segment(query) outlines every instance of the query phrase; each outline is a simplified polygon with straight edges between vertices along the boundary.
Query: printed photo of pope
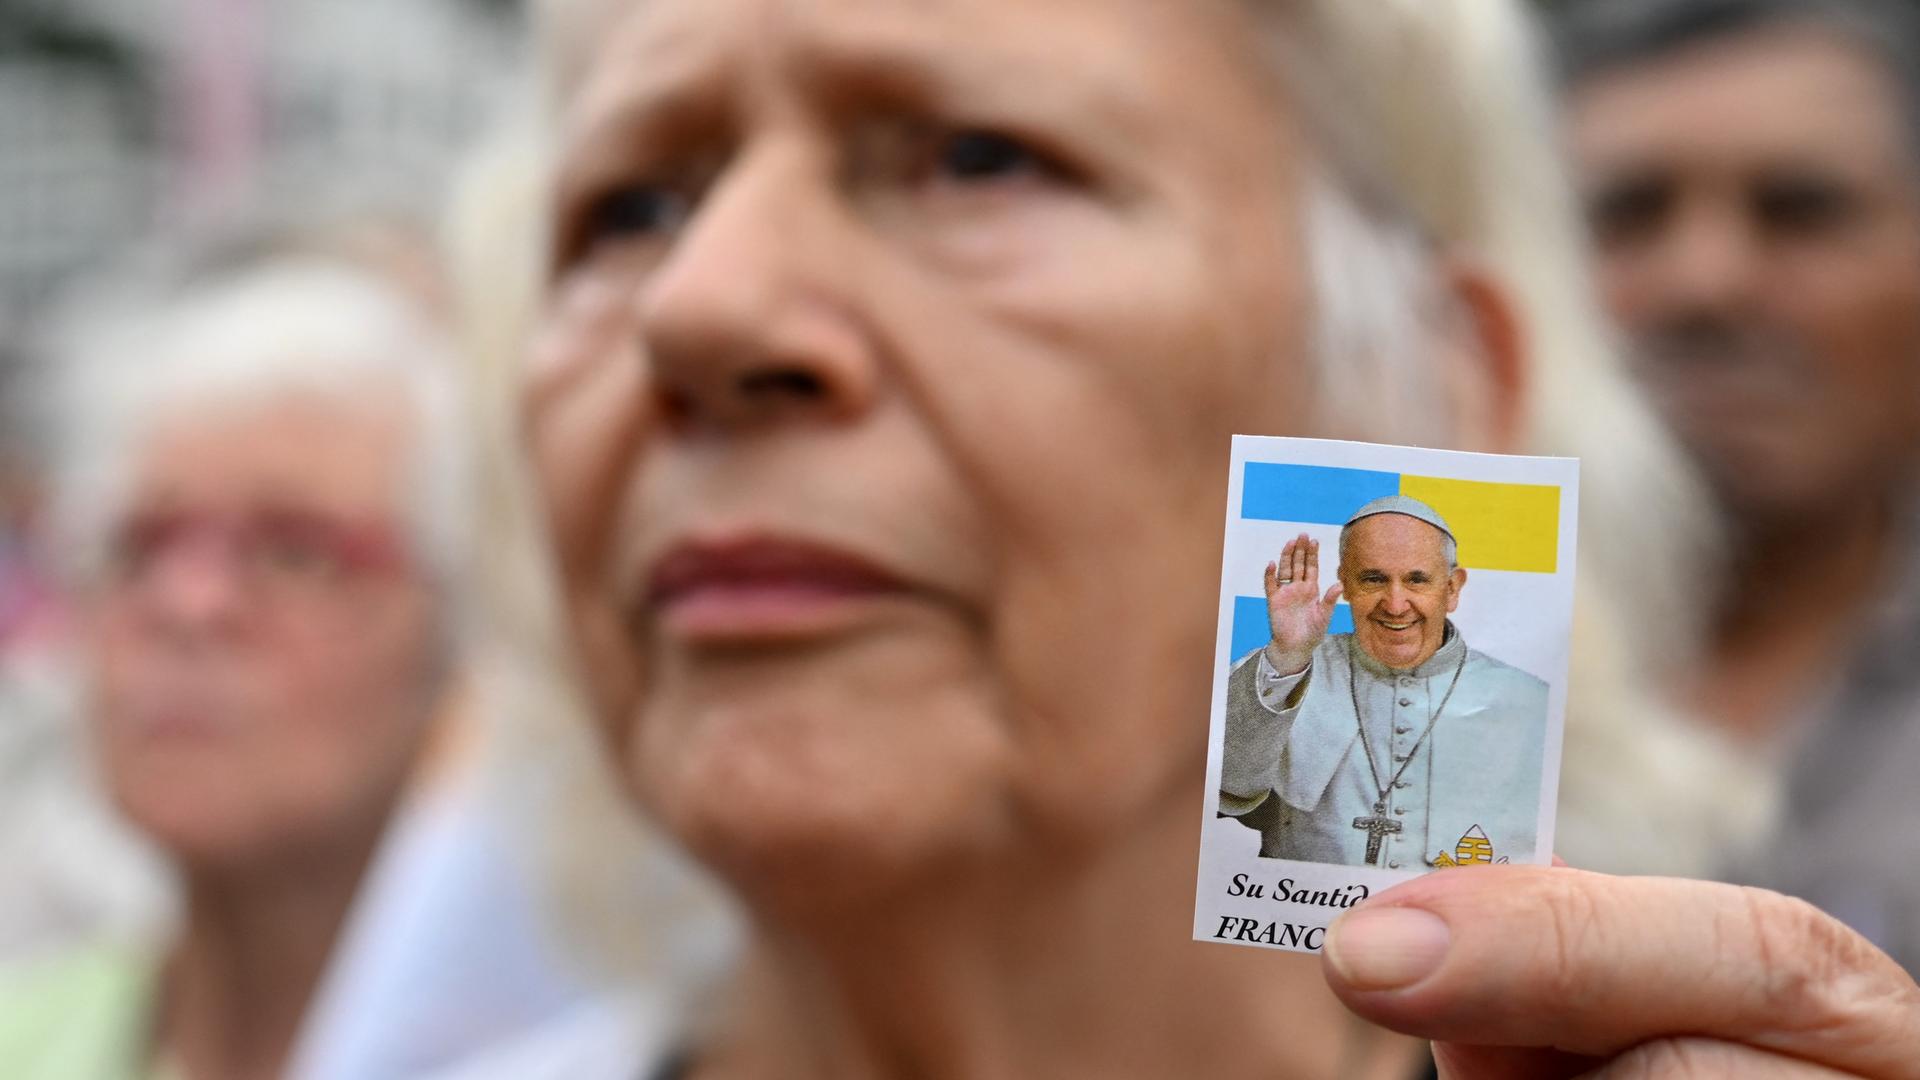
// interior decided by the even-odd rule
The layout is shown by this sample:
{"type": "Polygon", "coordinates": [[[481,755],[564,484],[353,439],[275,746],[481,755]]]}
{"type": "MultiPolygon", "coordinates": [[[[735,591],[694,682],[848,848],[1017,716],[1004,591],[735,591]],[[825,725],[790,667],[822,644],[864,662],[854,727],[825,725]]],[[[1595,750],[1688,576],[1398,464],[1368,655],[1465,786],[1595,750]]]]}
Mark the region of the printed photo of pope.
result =
{"type": "Polygon", "coordinates": [[[1407,870],[1532,857],[1536,842],[1549,688],[1541,679],[1472,648],[1451,619],[1468,585],[1453,532],[1438,512],[1422,501],[1397,495],[1370,501],[1348,518],[1340,533],[1337,582],[1320,590],[1320,544],[1303,534],[1285,545],[1278,560],[1267,564],[1264,583],[1271,640],[1236,663],[1229,675],[1220,810],[1262,833],[1262,857],[1407,870]],[[1328,634],[1337,605],[1344,595],[1354,620],[1352,633],[1328,634]]]}

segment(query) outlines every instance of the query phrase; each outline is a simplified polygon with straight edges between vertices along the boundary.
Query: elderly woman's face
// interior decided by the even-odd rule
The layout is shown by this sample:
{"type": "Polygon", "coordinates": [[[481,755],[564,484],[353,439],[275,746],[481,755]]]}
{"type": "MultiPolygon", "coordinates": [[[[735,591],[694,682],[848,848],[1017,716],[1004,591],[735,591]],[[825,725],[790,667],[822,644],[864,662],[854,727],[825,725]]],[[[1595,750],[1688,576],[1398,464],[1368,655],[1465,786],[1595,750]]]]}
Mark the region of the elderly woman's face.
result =
{"type": "Polygon", "coordinates": [[[110,788],[129,817],[169,853],[194,863],[218,864],[289,852],[378,825],[405,779],[432,708],[443,653],[429,591],[416,572],[395,511],[409,431],[395,403],[372,397],[366,403],[298,400],[194,417],[160,427],[143,449],[132,495],[112,529],[108,566],[88,597],[86,622],[95,664],[95,728],[110,788]]]}
{"type": "Polygon", "coordinates": [[[558,182],[554,290],[528,399],[529,421],[589,678],[639,792],[696,850],[736,877],[801,871],[816,885],[946,857],[1109,834],[1156,799],[1193,803],[1201,780],[1229,434],[1307,427],[1298,138],[1256,52],[1257,29],[1237,0],[939,0],[655,0],[621,7],[572,97],[558,182]]]}

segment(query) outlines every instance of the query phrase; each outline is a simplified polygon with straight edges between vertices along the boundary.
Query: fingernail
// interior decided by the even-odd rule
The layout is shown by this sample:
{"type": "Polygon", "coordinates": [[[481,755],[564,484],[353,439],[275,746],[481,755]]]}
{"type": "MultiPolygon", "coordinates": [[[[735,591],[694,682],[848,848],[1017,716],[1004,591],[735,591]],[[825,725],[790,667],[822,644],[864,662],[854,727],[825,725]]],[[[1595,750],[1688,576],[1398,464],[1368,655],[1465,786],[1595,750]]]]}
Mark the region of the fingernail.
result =
{"type": "Polygon", "coordinates": [[[1436,971],[1444,959],[1450,944],[1450,931],[1444,920],[1419,908],[1394,907],[1356,910],[1332,924],[1323,950],[1342,978],[1354,989],[1366,991],[1394,990],[1410,986],[1436,971]]]}

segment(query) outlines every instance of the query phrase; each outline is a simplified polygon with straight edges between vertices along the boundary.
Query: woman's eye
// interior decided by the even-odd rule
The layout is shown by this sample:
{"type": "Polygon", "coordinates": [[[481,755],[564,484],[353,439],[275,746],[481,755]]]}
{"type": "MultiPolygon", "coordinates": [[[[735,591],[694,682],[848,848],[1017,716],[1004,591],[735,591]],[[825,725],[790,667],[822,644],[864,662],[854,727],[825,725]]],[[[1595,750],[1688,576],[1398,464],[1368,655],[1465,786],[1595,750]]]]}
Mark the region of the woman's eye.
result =
{"type": "Polygon", "coordinates": [[[643,237],[669,233],[679,228],[691,214],[691,200],[683,194],[659,185],[634,185],[609,192],[593,203],[583,227],[583,235],[589,239],[615,239],[643,237]]]}
{"type": "Polygon", "coordinates": [[[938,151],[938,170],[945,178],[973,182],[1010,178],[1049,171],[1047,164],[1039,154],[1015,138],[987,131],[964,131],[948,136],[938,151]]]}
{"type": "Polygon", "coordinates": [[[1764,226],[1781,233],[1811,233],[1845,222],[1857,208],[1859,200],[1841,184],[1818,177],[1787,177],[1770,179],[1762,184],[1752,197],[1753,214],[1764,226]]]}
{"type": "Polygon", "coordinates": [[[1678,200],[1674,185],[1663,178],[1636,178],[1608,185],[1590,197],[1587,211],[1590,226],[1602,244],[1624,244],[1642,241],[1656,234],[1665,224],[1678,200]]]}
{"type": "Polygon", "coordinates": [[[113,538],[109,551],[109,565],[113,573],[119,576],[135,577],[145,573],[164,551],[174,543],[178,529],[169,523],[155,522],[128,523],[113,538]]]}
{"type": "Polygon", "coordinates": [[[270,537],[259,542],[251,554],[257,569],[280,575],[315,576],[327,576],[339,571],[338,563],[322,545],[312,540],[290,537],[270,537]]]}

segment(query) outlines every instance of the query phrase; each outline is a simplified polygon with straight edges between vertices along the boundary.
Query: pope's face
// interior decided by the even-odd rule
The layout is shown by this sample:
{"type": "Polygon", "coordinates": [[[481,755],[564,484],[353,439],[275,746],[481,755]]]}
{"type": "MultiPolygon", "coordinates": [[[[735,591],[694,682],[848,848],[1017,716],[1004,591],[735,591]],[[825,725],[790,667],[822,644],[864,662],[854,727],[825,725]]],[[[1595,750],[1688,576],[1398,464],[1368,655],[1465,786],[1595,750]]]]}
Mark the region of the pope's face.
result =
{"type": "Polygon", "coordinates": [[[1444,643],[1446,616],[1456,609],[1467,572],[1449,567],[1441,531],[1407,515],[1387,513],[1364,518],[1347,529],[1339,576],[1354,619],[1356,641],[1374,658],[1392,670],[1410,670],[1429,660],[1444,643]]]}
{"type": "Polygon", "coordinates": [[[557,187],[558,256],[526,411],[595,703],[640,795],[695,850],[738,882],[805,881],[810,897],[872,884],[876,870],[943,865],[1066,836],[1100,837],[1151,801],[1190,800],[1203,757],[1218,548],[1231,432],[1302,430],[1302,259],[1296,219],[1299,142],[1254,46],[1257,31],[1237,0],[934,0],[659,0],[621,6],[572,96],[557,187]]]}

